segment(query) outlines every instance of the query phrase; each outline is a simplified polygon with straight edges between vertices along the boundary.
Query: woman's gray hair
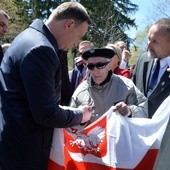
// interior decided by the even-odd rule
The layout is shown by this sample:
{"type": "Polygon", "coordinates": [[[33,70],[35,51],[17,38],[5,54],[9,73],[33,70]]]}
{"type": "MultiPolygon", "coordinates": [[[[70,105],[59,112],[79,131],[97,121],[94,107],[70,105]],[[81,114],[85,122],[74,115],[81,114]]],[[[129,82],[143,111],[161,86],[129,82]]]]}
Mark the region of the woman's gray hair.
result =
{"type": "Polygon", "coordinates": [[[118,45],[109,43],[110,44],[107,44],[106,48],[112,49],[118,57],[119,59],[119,65],[122,59],[122,51],[120,47],[118,45]]]}

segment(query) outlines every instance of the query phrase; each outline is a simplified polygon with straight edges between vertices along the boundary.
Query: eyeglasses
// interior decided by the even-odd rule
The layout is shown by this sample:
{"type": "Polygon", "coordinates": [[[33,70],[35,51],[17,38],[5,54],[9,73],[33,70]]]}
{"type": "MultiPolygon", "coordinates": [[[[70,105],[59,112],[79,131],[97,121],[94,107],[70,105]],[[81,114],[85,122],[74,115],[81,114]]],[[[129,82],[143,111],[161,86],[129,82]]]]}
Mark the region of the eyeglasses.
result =
{"type": "Polygon", "coordinates": [[[94,70],[95,66],[97,69],[102,69],[106,67],[106,65],[110,62],[99,62],[95,64],[91,63],[89,63],[87,64],[87,68],[90,70],[94,70]]]}

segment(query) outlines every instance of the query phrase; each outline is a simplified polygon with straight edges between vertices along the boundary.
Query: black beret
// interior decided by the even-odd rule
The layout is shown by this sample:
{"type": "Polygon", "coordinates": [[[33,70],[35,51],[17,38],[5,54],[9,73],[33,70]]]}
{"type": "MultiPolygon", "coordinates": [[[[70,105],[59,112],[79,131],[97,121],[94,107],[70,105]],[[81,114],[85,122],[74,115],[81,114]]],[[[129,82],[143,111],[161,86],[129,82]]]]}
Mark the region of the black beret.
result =
{"type": "Polygon", "coordinates": [[[82,58],[86,60],[88,60],[88,58],[93,57],[97,57],[98,56],[102,57],[111,58],[115,55],[115,53],[112,49],[104,48],[93,48],[95,49],[91,49],[86,51],[82,54],[82,58]]]}

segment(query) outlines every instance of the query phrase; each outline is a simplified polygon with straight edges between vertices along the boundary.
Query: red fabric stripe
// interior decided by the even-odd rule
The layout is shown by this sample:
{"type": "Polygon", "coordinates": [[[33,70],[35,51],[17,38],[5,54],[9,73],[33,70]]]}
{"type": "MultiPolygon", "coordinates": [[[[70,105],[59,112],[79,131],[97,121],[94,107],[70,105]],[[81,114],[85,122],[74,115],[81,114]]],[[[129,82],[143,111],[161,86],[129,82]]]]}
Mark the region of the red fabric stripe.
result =
{"type": "Polygon", "coordinates": [[[54,160],[49,159],[48,166],[48,170],[64,170],[66,169],[62,166],[53,161],[54,160]]]}
{"type": "Polygon", "coordinates": [[[149,150],[142,160],[135,169],[136,170],[152,170],[156,159],[158,153],[158,149],[152,149],[150,150],[149,150]]]}
{"type": "MultiPolygon", "coordinates": [[[[49,165],[48,170],[94,170],[92,169],[97,170],[130,170],[128,169],[118,168],[114,168],[109,166],[93,163],[78,162],[71,160],[69,155],[65,153],[67,155],[65,155],[69,161],[65,163],[66,168],[63,167],[54,162],[55,161],[49,160],[49,165]]],[[[152,170],[154,165],[155,160],[158,152],[158,149],[152,149],[151,151],[150,149],[143,159],[136,168],[132,169],[135,170],[152,170]]]]}

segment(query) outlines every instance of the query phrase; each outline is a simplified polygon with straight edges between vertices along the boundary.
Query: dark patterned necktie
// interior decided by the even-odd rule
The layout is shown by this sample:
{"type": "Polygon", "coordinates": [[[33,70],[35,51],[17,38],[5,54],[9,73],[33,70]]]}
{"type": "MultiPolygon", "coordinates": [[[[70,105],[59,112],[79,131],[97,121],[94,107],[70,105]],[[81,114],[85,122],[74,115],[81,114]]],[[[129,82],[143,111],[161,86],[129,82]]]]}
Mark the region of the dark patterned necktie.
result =
{"type": "Polygon", "coordinates": [[[159,72],[160,66],[160,60],[159,58],[156,62],[154,71],[151,78],[150,82],[149,89],[153,90],[157,83],[158,79],[159,72]]]}

